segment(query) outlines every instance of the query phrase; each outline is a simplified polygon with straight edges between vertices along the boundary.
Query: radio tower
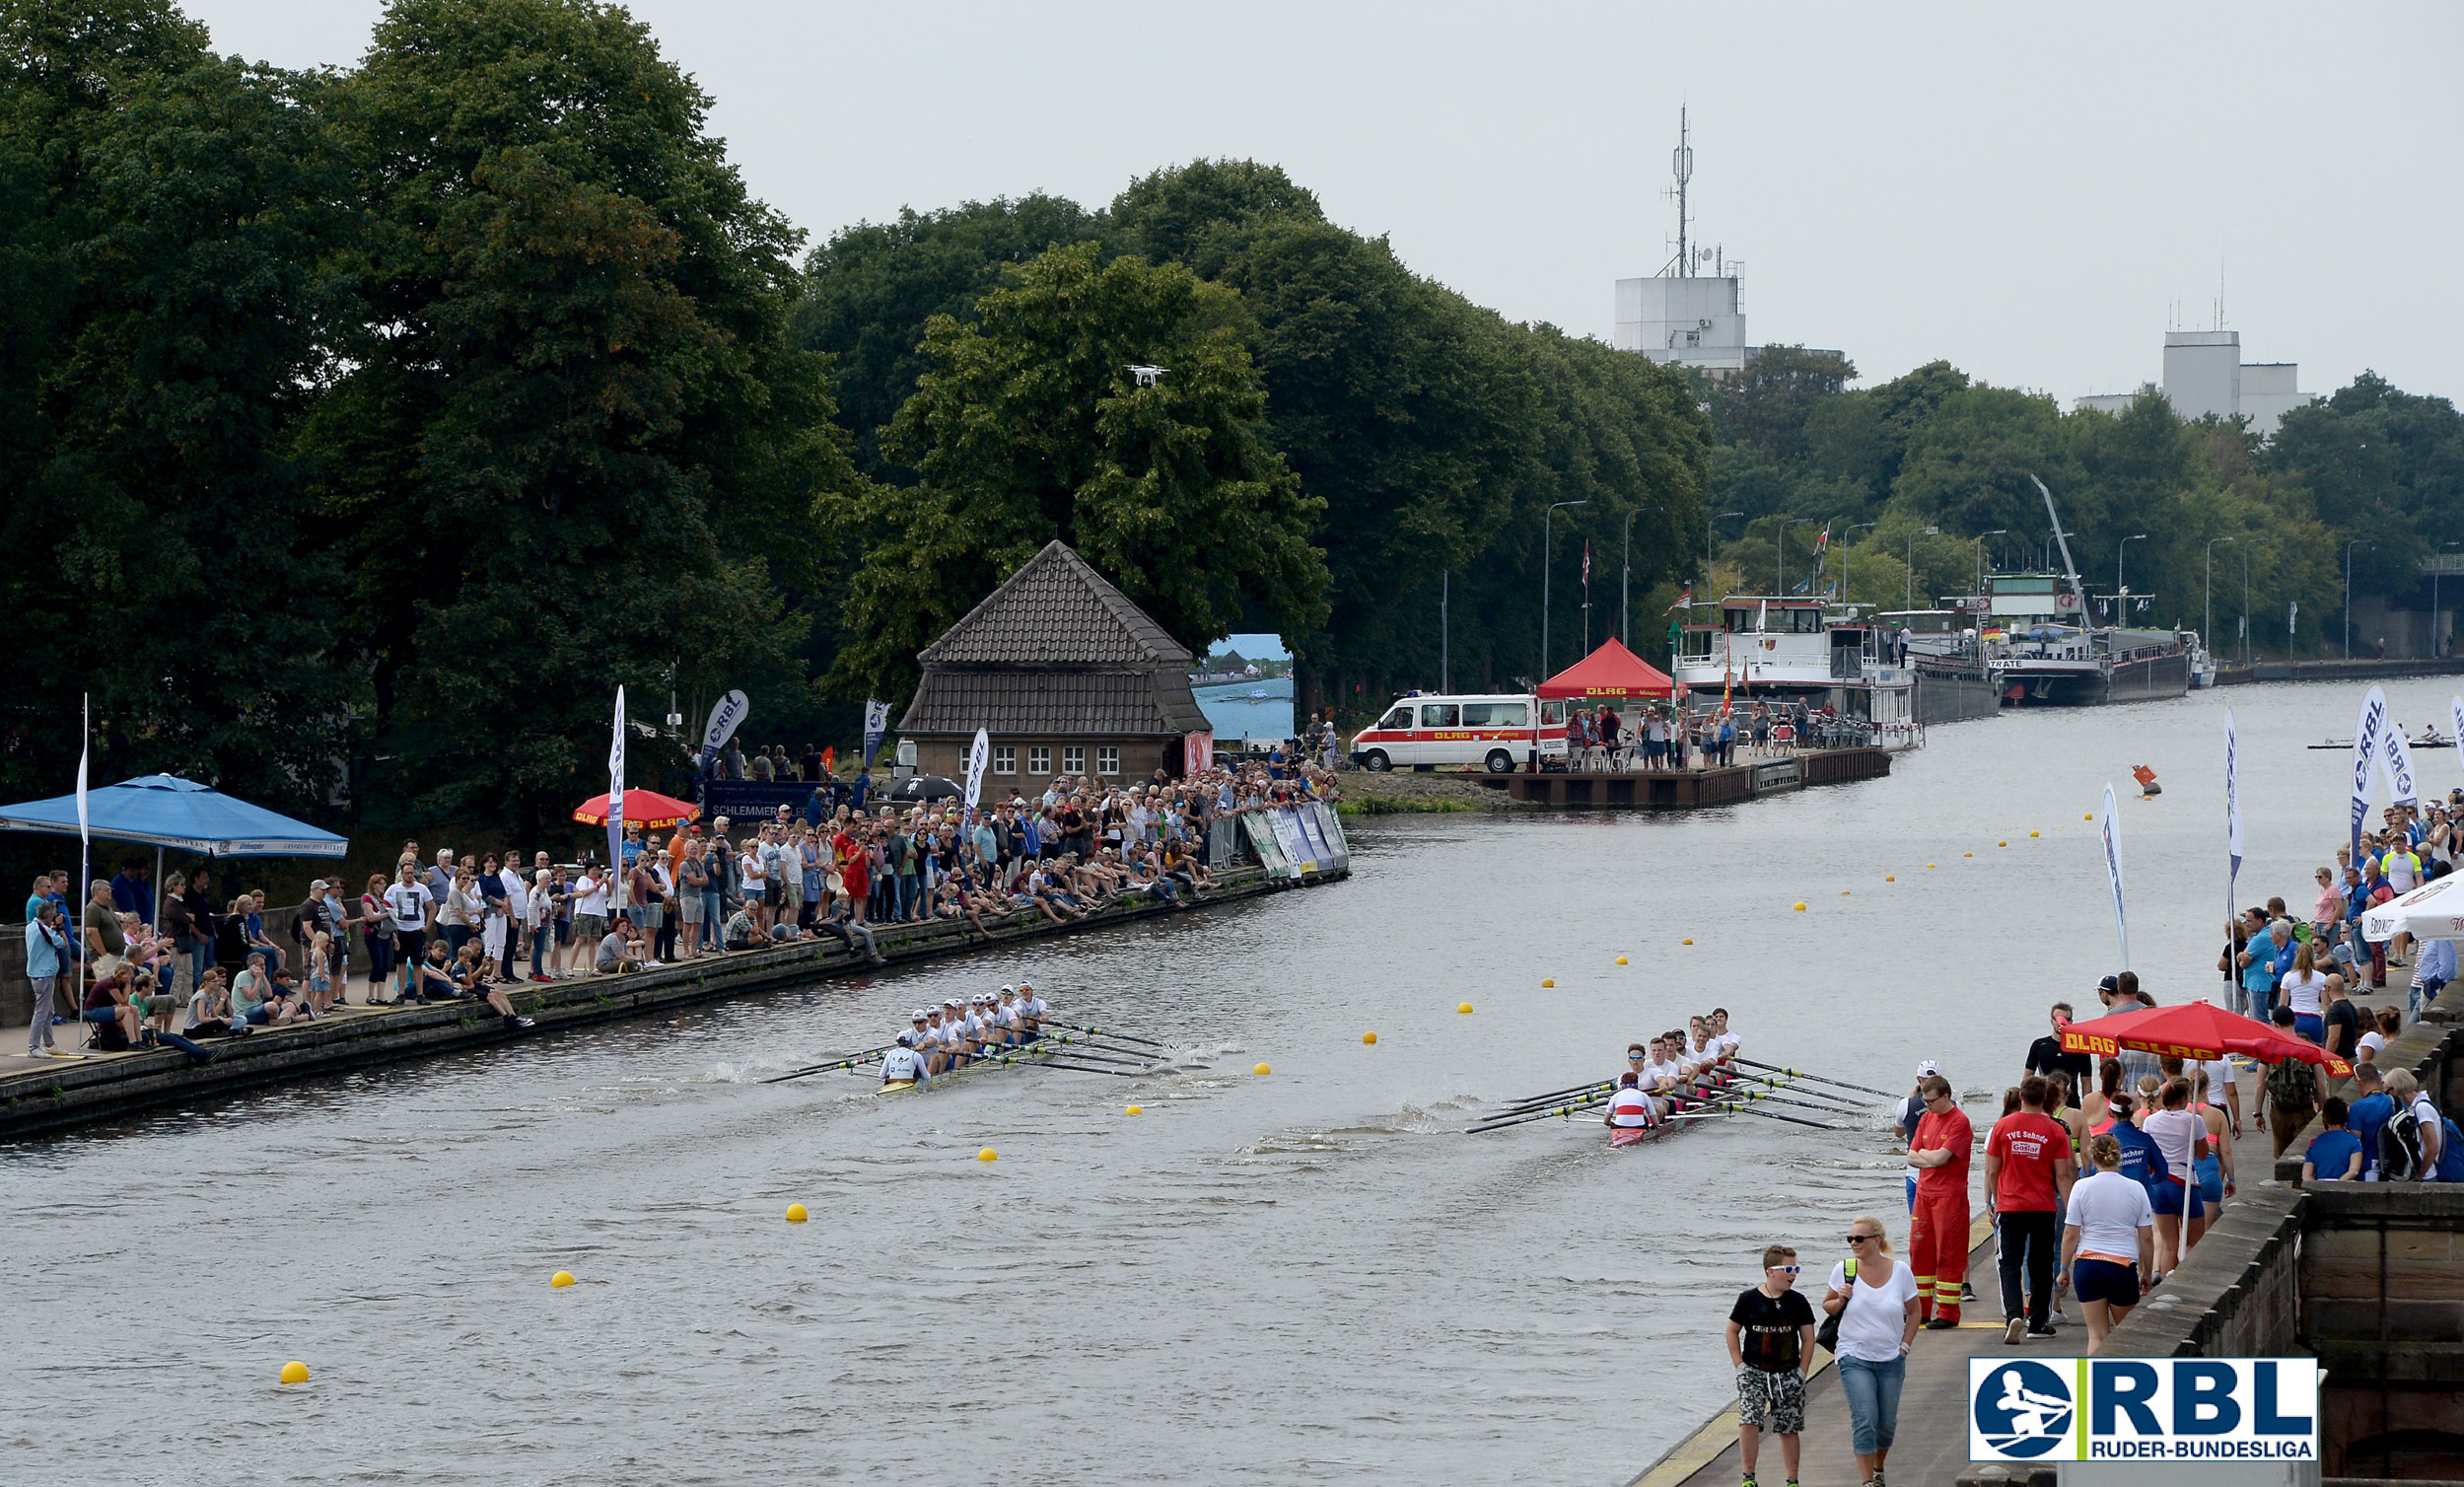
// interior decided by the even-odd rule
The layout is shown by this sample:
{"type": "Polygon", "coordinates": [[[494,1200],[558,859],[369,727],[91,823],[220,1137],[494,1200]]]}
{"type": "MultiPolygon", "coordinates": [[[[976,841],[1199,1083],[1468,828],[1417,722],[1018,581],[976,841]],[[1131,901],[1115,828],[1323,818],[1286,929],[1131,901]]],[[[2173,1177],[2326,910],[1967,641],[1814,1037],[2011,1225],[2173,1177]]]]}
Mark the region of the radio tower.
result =
{"type": "Polygon", "coordinates": [[[1674,194],[1678,210],[1679,231],[1676,256],[1672,262],[1670,271],[1664,271],[1664,276],[1688,276],[1692,270],[1689,254],[1687,191],[1693,166],[1692,153],[1688,139],[1689,130],[1687,109],[1681,105],[1680,123],[1680,143],[1672,153],[1672,174],[1675,181],[1674,194]]]}

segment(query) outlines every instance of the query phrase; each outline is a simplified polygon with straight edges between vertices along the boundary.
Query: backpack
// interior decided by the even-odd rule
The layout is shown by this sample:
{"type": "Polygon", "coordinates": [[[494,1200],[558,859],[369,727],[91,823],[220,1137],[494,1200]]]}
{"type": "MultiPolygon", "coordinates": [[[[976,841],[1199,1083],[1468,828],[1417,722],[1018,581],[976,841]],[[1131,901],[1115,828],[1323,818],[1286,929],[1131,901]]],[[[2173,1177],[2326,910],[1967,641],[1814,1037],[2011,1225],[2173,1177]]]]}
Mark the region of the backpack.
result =
{"type": "MultiPolygon", "coordinates": [[[[1839,1325],[1847,1310],[1845,1305],[1838,1314],[1827,1314],[1817,1328],[1816,1342],[1819,1347],[1837,1356],[1839,1325]]],[[[1850,1287],[1852,1299],[1857,1273],[1857,1260],[1852,1256],[1845,1261],[1846,1277],[1850,1287]]]]}
{"type": "Polygon", "coordinates": [[[2277,1062],[2266,1076],[2265,1085],[2271,1106],[2282,1111],[2307,1111],[2315,1106],[2315,1078],[2308,1064],[2297,1058],[2287,1058],[2277,1062]]]}
{"type": "Polygon", "coordinates": [[[2442,1116],[2441,1150],[2436,1166],[2436,1179],[2442,1183],[2464,1182],[2464,1131],[2459,1131],[2456,1121],[2450,1116],[2442,1116]]]}
{"type": "Polygon", "coordinates": [[[2421,1153],[2417,1120],[2409,1104],[2399,1104],[2379,1130],[2378,1178],[2383,1182],[2407,1181],[2416,1178],[2421,1153]]]}

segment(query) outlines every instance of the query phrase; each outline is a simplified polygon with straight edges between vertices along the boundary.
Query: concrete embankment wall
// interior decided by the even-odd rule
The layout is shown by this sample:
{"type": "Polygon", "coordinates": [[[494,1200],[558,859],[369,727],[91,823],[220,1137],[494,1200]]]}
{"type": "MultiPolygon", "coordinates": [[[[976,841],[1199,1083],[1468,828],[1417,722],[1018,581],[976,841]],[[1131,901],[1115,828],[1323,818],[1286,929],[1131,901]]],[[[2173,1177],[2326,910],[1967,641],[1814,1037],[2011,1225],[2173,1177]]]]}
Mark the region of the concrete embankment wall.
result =
{"type": "MultiPolygon", "coordinates": [[[[653,1014],[751,992],[810,984],[818,980],[877,969],[830,939],[702,958],[641,972],[521,987],[511,993],[518,1007],[539,1025],[528,1032],[511,1032],[484,1007],[465,1004],[349,1012],[316,1023],[263,1030],[242,1039],[215,1039],[216,1061],[199,1067],[170,1049],[36,1065],[29,1072],[0,1078],[0,1139],[27,1136],[220,1094],[534,1035],[545,1029],[653,1014]]],[[[1005,944],[1103,929],[1178,911],[1148,899],[1110,905],[1087,919],[1056,926],[1033,910],[985,918],[996,943],[1005,944]]],[[[988,945],[964,920],[942,920],[880,930],[878,947],[890,964],[961,954],[988,945]]],[[[1336,880],[1342,873],[1284,880],[1252,867],[1224,872],[1198,910],[1336,880]]]]}
{"type": "Polygon", "coordinates": [[[2261,663],[2251,667],[2220,666],[2216,679],[2218,686],[2270,681],[2389,679],[2408,676],[2464,674],[2464,658],[2401,659],[2261,663]]]}

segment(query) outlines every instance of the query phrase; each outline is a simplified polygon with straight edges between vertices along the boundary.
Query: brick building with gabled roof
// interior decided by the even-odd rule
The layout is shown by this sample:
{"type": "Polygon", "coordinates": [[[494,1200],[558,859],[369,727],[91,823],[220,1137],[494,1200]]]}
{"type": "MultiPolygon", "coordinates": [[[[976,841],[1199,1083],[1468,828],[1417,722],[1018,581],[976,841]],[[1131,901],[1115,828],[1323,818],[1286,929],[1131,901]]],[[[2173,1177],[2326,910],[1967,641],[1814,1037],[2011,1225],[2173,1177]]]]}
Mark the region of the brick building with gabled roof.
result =
{"type": "Polygon", "coordinates": [[[1004,798],[1013,785],[1028,793],[1060,774],[1125,780],[1145,779],[1159,767],[1177,777],[1182,771],[1185,739],[1210,732],[1187,677],[1192,654],[1065,544],[1056,538],[919,655],[923,673],[897,733],[916,743],[919,771],[962,780],[966,753],[979,727],[987,731],[992,748],[984,799],[1004,798]]]}

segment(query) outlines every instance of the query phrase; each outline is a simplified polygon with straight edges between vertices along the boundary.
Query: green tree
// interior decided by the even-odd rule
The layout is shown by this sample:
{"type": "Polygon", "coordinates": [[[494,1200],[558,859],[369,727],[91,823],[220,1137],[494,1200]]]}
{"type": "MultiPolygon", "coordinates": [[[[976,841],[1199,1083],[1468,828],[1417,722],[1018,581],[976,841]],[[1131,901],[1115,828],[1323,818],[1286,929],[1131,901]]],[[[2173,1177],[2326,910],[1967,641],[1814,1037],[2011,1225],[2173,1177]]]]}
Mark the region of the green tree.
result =
{"type": "Polygon", "coordinates": [[[2307,491],[2314,518],[2344,538],[2366,538],[2370,545],[2356,552],[2354,566],[2356,592],[2403,593],[2420,585],[2417,559],[2445,541],[2464,537],[2464,418],[2448,399],[2403,392],[2373,372],[2365,372],[2327,399],[2288,412],[2258,463],[2261,469],[2288,476],[2307,491]]]}
{"type": "Polygon", "coordinates": [[[1798,344],[1758,348],[1739,374],[1714,386],[1711,403],[1716,436],[1721,444],[1751,447],[1766,456],[1784,461],[1801,459],[1810,452],[1805,426],[1819,404],[1840,394],[1858,374],[1852,362],[1836,351],[1810,351],[1798,344]]]}
{"type": "Polygon", "coordinates": [[[318,90],[306,80],[212,57],[201,29],[153,0],[66,6],[0,0],[0,535],[16,558],[0,581],[27,660],[0,710],[10,746],[0,752],[0,788],[40,795],[65,790],[77,756],[81,692],[93,696],[98,734],[97,782],[157,770],[185,774],[301,814],[323,814],[339,777],[356,678],[334,654],[339,569],[310,536],[304,473],[288,447],[325,367],[317,337],[323,285],[313,266],[338,235],[344,178],[311,111],[318,90]]]}
{"type": "Polygon", "coordinates": [[[1110,208],[1111,221],[1153,261],[1176,261],[1195,264],[1213,235],[1226,228],[1260,226],[1279,217],[1307,223],[1324,221],[1316,196],[1294,183],[1280,167],[1248,161],[1199,159],[1185,166],[1167,168],[1139,178],[1116,197],[1110,208]]]}
{"type": "Polygon", "coordinates": [[[1246,322],[1236,294],[1174,265],[1154,266],[1127,254],[1105,262],[1096,244],[1077,244],[1042,253],[979,303],[973,323],[943,316],[929,322],[925,346],[933,367],[891,424],[885,449],[923,475],[915,488],[880,486],[844,504],[836,516],[862,553],[843,615],[848,638],[829,678],[841,691],[896,698],[912,690],[916,653],[1050,539],[1064,539],[1195,653],[1249,614],[1292,634],[1323,622],[1327,570],[1306,536],[1322,511],[1272,450],[1263,421],[1265,389],[1242,341],[1246,322]],[[1138,385],[1132,366],[1164,368],[1151,386],[1138,385]]]}
{"type": "Polygon", "coordinates": [[[794,314],[797,344],[831,356],[838,416],[852,438],[856,466],[869,478],[912,485],[916,472],[882,458],[880,436],[930,365],[923,348],[925,326],[936,315],[971,320],[977,301],[1000,285],[1004,272],[1065,243],[1112,240],[1104,219],[1060,196],[1032,193],[922,214],[903,210],[895,222],[858,225],[836,234],[806,260],[804,294],[794,314]]]}
{"type": "Polygon", "coordinates": [[[1502,320],[1403,269],[1383,240],[1367,240],[1309,216],[1280,214],[1212,234],[1198,270],[1235,290],[1256,323],[1253,354],[1268,389],[1269,435],[1323,512],[1310,540],[1326,553],[1334,597],[1323,628],[1287,636],[1306,672],[1357,671],[1365,662],[1396,659],[1395,646],[1433,635],[1418,609],[1403,598],[1487,549],[1512,511],[1517,479],[1540,450],[1539,403],[1525,349],[1502,320]]]}
{"type": "Polygon", "coordinates": [[[781,591],[821,585],[807,531],[818,493],[853,483],[831,425],[823,360],[786,341],[798,234],[748,193],[704,125],[709,103],[623,11],[557,0],[395,0],[361,70],[337,86],[331,111],[352,152],[370,222],[350,266],[362,288],[342,349],[349,367],[319,408],[314,433],[326,502],[348,550],[392,798],[422,815],[511,817],[527,838],[596,783],[613,686],[665,689],[670,660],[683,692],[752,679],[774,702],[808,693],[790,662],[810,622],[782,608],[781,591]]]}

